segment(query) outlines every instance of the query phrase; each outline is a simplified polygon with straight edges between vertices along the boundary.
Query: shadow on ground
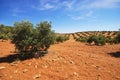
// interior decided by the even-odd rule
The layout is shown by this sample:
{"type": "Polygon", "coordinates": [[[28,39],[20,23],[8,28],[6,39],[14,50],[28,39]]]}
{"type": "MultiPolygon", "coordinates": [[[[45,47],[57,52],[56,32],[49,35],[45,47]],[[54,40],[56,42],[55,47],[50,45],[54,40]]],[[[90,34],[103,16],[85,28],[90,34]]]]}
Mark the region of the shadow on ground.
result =
{"type": "Polygon", "coordinates": [[[116,52],[107,53],[109,54],[109,55],[116,58],[120,58],[120,51],[116,52]]]}
{"type": "Polygon", "coordinates": [[[46,53],[47,55],[47,52],[38,52],[33,55],[34,54],[23,54],[25,55],[21,54],[14,54],[3,57],[0,57],[0,63],[11,63],[17,60],[23,61],[26,60],[34,58],[37,58],[45,56],[46,53]]]}

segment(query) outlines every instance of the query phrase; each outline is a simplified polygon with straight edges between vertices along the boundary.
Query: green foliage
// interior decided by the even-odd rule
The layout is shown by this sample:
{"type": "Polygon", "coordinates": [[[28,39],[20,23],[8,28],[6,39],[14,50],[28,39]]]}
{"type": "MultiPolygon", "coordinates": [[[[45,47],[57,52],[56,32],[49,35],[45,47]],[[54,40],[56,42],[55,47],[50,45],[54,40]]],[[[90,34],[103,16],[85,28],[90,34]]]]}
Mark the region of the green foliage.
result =
{"type": "Polygon", "coordinates": [[[106,43],[106,40],[104,35],[100,34],[99,36],[98,34],[98,44],[103,45],[107,44],[106,43]]]}
{"type": "Polygon", "coordinates": [[[111,38],[111,36],[107,36],[106,39],[106,43],[108,43],[112,44],[116,41],[115,40],[114,38],[111,38]]]}
{"type": "Polygon", "coordinates": [[[101,33],[100,35],[96,36],[98,35],[93,35],[89,36],[88,40],[86,41],[91,44],[93,41],[95,44],[96,45],[105,45],[106,41],[105,35],[104,37],[101,33]]]}
{"type": "Polygon", "coordinates": [[[35,38],[34,45],[35,43],[34,48],[36,48],[38,51],[39,47],[41,51],[42,49],[44,51],[45,50],[46,51],[50,46],[52,44],[55,42],[55,35],[54,31],[51,31],[51,23],[50,23],[46,21],[44,22],[42,22],[38,24],[37,25],[35,32],[36,31],[35,33],[37,33],[33,35],[35,35],[35,38]]]}
{"type": "Polygon", "coordinates": [[[95,42],[95,39],[98,37],[95,35],[91,35],[90,37],[89,35],[87,42],[91,44],[94,40],[95,42]]]}
{"type": "Polygon", "coordinates": [[[115,41],[113,42],[117,43],[120,43],[120,32],[118,32],[116,38],[115,36],[115,41]]]}
{"type": "Polygon", "coordinates": [[[13,27],[9,26],[6,26],[2,24],[0,26],[0,39],[7,40],[12,38],[13,31],[13,27]]]}
{"type": "Polygon", "coordinates": [[[57,36],[56,38],[56,42],[63,42],[67,40],[69,40],[69,36],[57,36]]]}
{"type": "Polygon", "coordinates": [[[85,42],[87,42],[88,38],[87,40],[87,37],[79,37],[81,38],[76,38],[76,41],[85,42]]]}
{"type": "Polygon", "coordinates": [[[98,35],[92,35],[89,37],[87,42],[90,43],[94,42],[96,46],[97,45],[105,45],[107,43],[113,44],[116,43],[120,43],[120,33],[119,33],[115,36],[117,37],[112,38],[109,36],[106,37],[101,34],[97,36],[98,35]]]}
{"type": "Polygon", "coordinates": [[[64,41],[65,41],[69,40],[69,36],[64,36],[64,41]]]}
{"type": "Polygon", "coordinates": [[[57,36],[56,38],[56,42],[63,42],[64,41],[64,37],[60,36],[57,36]]]}
{"type": "Polygon", "coordinates": [[[51,31],[51,23],[50,23],[46,21],[42,22],[38,24],[37,24],[36,28],[34,28],[32,23],[28,21],[24,21],[20,22],[15,22],[14,27],[14,34],[12,38],[12,43],[14,43],[16,47],[19,51],[20,53],[24,53],[29,51],[30,52],[36,52],[40,50],[41,51],[47,51],[47,50],[50,46],[52,44],[55,42],[55,35],[54,31],[51,31]]]}
{"type": "Polygon", "coordinates": [[[25,52],[25,50],[26,52],[29,47],[30,46],[31,46],[33,38],[33,27],[32,23],[31,23],[27,21],[23,21],[21,22],[15,22],[14,27],[14,33],[12,39],[12,43],[14,43],[16,47],[19,51],[21,53],[25,52]]]}

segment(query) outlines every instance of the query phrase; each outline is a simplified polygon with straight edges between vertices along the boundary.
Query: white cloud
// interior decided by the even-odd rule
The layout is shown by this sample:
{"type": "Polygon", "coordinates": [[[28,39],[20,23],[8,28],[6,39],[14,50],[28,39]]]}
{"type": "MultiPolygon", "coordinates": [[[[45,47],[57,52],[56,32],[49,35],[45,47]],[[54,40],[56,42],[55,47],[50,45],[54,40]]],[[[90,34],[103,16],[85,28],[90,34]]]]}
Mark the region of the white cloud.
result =
{"type": "Polygon", "coordinates": [[[70,19],[77,20],[81,20],[86,19],[92,17],[93,13],[93,11],[89,11],[86,13],[82,13],[84,14],[76,16],[74,15],[66,15],[70,17],[72,18],[70,19]]]}
{"type": "Polygon", "coordinates": [[[76,20],[80,20],[84,19],[84,16],[79,15],[81,16],[79,16],[69,15],[66,16],[69,16],[71,19],[76,20]]]}
{"type": "Polygon", "coordinates": [[[85,18],[82,16],[75,16],[77,17],[72,17],[73,20],[81,20],[85,18]]]}
{"type": "Polygon", "coordinates": [[[72,0],[71,2],[69,1],[65,1],[63,2],[63,6],[65,6],[69,9],[72,9],[76,1],[77,0],[72,0]]]}
{"type": "Polygon", "coordinates": [[[120,5],[117,4],[120,2],[120,0],[94,0],[90,2],[86,1],[83,5],[82,3],[82,6],[79,6],[84,9],[85,8],[111,8],[120,7],[120,5]]]}
{"type": "Polygon", "coordinates": [[[39,10],[45,10],[56,9],[58,5],[57,6],[57,2],[60,0],[51,0],[53,1],[47,0],[39,0],[39,1],[38,5],[32,5],[32,8],[39,10]]]}
{"type": "Polygon", "coordinates": [[[33,5],[32,8],[40,10],[44,10],[55,9],[55,10],[61,8],[66,9],[70,9],[74,8],[74,6],[76,2],[76,0],[70,0],[72,1],[66,0],[67,1],[54,0],[39,0],[39,4],[37,5],[33,5]]]}
{"type": "Polygon", "coordinates": [[[55,8],[55,6],[48,3],[46,4],[41,8],[40,9],[40,10],[44,10],[53,9],[55,8]]]}

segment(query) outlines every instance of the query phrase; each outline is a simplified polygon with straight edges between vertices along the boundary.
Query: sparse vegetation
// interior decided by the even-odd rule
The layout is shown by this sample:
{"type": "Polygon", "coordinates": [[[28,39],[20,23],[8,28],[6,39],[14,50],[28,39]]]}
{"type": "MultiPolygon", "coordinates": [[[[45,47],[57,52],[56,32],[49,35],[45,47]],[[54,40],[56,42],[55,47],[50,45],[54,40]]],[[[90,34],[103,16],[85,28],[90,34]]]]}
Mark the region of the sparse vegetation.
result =
{"type": "MultiPolygon", "coordinates": [[[[119,43],[120,41],[120,33],[117,34],[116,32],[115,31],[114,36],[115,34],[116,33],[117,35],[115,36],[117,37],[106,36],[106,37],[102,34],[96,34],[96,33],[90,36],[85,36],[83,37],[81,36],[78,38],[77,39],[75,35],[74,37],[76,38],[73,38],[77,41],[84,42],[90,43],[88,44],[94,43],[96,45],[105,45],[107,43],[114,44],[115,43],[119,43]]],[[[105,35],[106,32],[107,31],[103,32],[105,35]]],[[[108,33],[110,33],[109,31],[108,33]]]]}
{"type": "Polygon", "coordinates": [[[118,35],[115,37],[115,43],[120,43],[120,32],[116,34],[118,35]]]}
{"type": "Polygon", "coordinates": [[[94,42],[96,46],[97,45],[105,45],[106,41],[105,36],[104,36],[100,34],[101,35],[96,36],[98,35],[93,35],[88,38],[87,42],[90,43],[94,42]]]}
{"type": "Polygon", "coordinates": [[[76,41],[85,42],[87,42],[87,37],[83,37],[79,38],[76,38],[76,41]]]}
{"type": "Polygon", "coordinates": [[[5,40],[11,39],[12,37],[13,31],[13,27],[11,26],[6,26],[2,24],[0,26],[0,39],[2,39],[2,41],[5,40]]]}
{"type": "Polygon", "coordinates": [[[63,42],[67,40],[69,40],[69,36],[57,36],[56,38],[56,42],[59,42],[57,43],[62,42],[63,42]]]}

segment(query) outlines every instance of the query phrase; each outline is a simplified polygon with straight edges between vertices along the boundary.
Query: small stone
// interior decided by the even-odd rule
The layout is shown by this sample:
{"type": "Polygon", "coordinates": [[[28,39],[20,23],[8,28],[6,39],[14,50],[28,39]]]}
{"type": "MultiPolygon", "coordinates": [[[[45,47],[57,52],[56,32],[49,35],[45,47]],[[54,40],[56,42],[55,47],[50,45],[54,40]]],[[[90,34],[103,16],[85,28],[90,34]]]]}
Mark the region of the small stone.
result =
{"type": "Polygon", "coordinates": [[[43,68],[48,68],[48,66],[44,64],[43,65],[42,64],[43,68]]]}
{"type": "Polygon", "coordinates": [[[80,56],[83,55],[79,53],[76,55],[80,56]]]}
{"type": "Polygon", "coordinates": [[[38,67],[36,64],[35,66],[36,70],[38,67]]]}
{"type": "Polygon", "coordinates": [[[115,77],[115,78],[120,80],[120,77],[118,76],[115,77]]]}
{"type": "Polygon", "coordinates": [[[34,57],[32,60],[35,61],[34,57]]]}
{"type": "Polygon", "coordinates": [[[17,64],[21,61],[18,59],[17,59],[13,62],[11,63],[13,64],[17,64]]]}
{"type": "Polygon", "coordinates": [[[14,73],[18,73],[18,70],[15,70],[14,73]]]}
{"type": "Polygon", "coordinates": [[[87,64],[87,62],[84,63],[87,64]]]}
{"type": "Polygon", "coordinates": [[[91,65],[97,69],[101,69],[99,66],[93,65],[91,65]]]}
{"type": "Polygon", "coordinates": [[[5,69],[7,67],[1,66],[0,65],[0,70],[3,69],[5,69]]]}
{"type": "Polygon", "coordinates": [[[100,75],[97,75],[97,80],[101,80],[100,77],[100,75]]]}
{"type": "Polygon", "coordinates": [[[113,64],[109,64],[112,66],[113,66],[113,64]]]}
{"type": "Polygon", "coordinates": [[[68,61],[71,63],[69,64],[75,64],[72,60],[68,61]]]}
{"type": "Polygon", "coordinates": [[[14,62],[9,65],[14,66],[18,65],[16,64],[18,63],[14,63],[14,62]]]}
{"type": "Polygon", "coordinates": [[[31,66],[31,63],[27,64],[30,66],[31,66]]]}
{"type": "Polygon", "coordinates": [[[25,69],[24,68],[23,73],[25,73],[29,70],[27,69],[25,69]]]}
{"type": "Polygon", "coordinates": [[[49,67],[45,65],[44,68],[48,68],[49,67]]]}
{"type": "Polygon", "coordinates": [[[67,63],[66,59],[65,61],[64,59],[63,63],[67,63]]]}
{"type": "Polygon", "coordinates": [[[73,76],[74,75],[78,77],[78,73],[77,72],[73,72],[73,76]]]}
{"type": "Polygon", "coordinates": [[[37,79],[42,75],[38,74],[36,75],[32,78],[37,79]]]}

